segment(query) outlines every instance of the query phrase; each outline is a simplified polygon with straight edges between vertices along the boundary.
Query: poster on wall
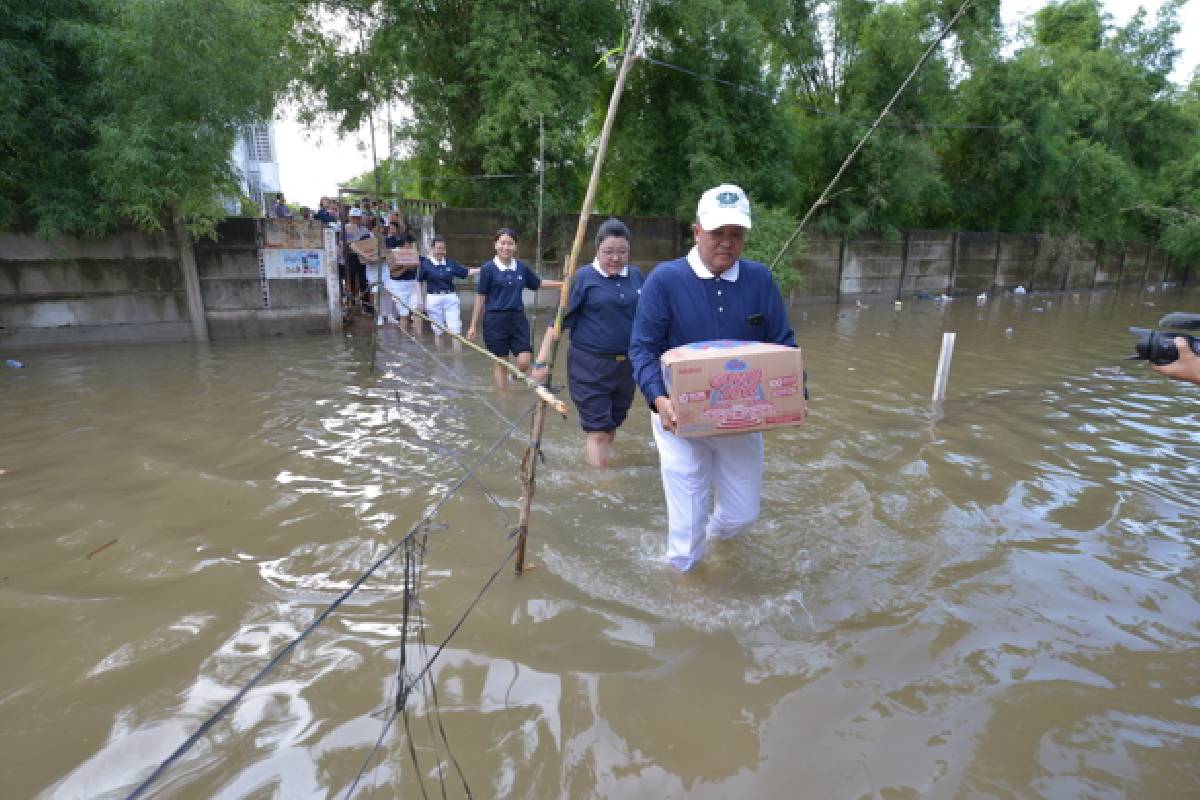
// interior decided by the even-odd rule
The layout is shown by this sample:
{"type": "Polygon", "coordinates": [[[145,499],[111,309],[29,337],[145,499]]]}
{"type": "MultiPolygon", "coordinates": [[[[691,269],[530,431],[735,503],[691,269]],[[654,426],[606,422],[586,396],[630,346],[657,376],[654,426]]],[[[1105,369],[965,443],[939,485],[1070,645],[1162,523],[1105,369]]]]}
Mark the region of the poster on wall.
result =
{"type": "Polygon", "coordinates": [[[288,278],[319,278],[325,275],[322,265],[324,255],[322,250],[312,249],[264,249],[266,277],[271,279],[288,278]]]}
{"type": "Polygon", "coordinates": [[[285,249],[320,249],[323,245],[322,234],[323,228],[320,222],[309,220],[274,219],[263,219],[263,247],[270,249],[280,248],[285,249]]]}

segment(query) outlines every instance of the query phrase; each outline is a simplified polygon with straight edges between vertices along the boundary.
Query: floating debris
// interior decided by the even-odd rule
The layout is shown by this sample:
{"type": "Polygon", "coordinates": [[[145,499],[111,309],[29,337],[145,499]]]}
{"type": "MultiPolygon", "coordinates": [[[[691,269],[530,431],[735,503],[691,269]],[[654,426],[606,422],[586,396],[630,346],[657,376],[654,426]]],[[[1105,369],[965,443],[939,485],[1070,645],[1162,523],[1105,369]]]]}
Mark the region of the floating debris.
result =
{"type": "Polygon", "coordinates": [[[86,559],[90,560],[96,555],[108,548],[117,542],[119,540],[115,538],[114,539],[104,544],[87,554],[86,559]]]}

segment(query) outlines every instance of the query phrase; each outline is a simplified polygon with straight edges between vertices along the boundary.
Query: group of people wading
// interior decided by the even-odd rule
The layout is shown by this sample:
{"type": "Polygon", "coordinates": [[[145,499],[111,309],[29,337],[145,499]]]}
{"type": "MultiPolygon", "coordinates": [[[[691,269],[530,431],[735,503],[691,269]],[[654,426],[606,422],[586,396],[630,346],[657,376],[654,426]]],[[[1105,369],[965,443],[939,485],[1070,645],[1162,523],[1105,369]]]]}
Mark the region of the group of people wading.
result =
{"type": "MultiPolygon", "coordinates": [[[[702,194],[692,227],[696,244],[686,256],[660,264],[646,277],[629,263],[634,238],[621,220],[609,219],[600,226],[594,241],[594,260],[573,275],[563,327],[570,332],[567,373],[569,391],[585,435],[585,458],[593,467],[607,467],[615,434],[627,417],[638,386],[648,402],[668,511],[668,561],[680,571],[689,571],[702,560],[708,542],[736,537],[758,519],[763,479],[764,445],[761,431],[688,439],[676,435],[676,415],[663,380],[659,359],[668,349],[695,342],[725,339],[774,343],[795,347],[795,338],[782,297],[765,264],[740,258],[751,224],[749,199],[739,187],[725,183],[702,194]]],[[[437,333],[461,333],[461,313],[452,280],[478,274],[477,296],[466,338],[475,340],[481,331],[486,349],[500,359],[514,359],[519,369],[544,382],[554,341],[553,326],[544,334],[536,361],[531,358],[532,339],[522,300],[523,289],[560,288],[563,282],[543,279],[517,257],[517,235],[504,227],[494,237],[495,257],[471,271],[446,256],[446,244],[439,236],[410,281],[425,285],[425,307],[437,333]]],[[[492,371],[497,387],[505,387],[507,370],[497,363],[492,371]]],[[[386,292],[401,296],[385,281],[386,292]]]]}

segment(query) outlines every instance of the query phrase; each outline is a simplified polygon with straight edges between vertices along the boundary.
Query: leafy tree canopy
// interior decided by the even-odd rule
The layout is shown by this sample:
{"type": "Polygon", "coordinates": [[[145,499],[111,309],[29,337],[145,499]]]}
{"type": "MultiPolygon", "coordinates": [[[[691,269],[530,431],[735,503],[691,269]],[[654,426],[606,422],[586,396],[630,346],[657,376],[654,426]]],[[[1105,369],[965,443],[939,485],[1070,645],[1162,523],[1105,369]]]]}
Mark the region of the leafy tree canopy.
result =
{"type": "Polygon", "coordinates": [[[229,159],[238,125],[271,118],[277,96],[289,81],[290,44],[298,19],[295,6],[283,0],[58,0],[14,0],[5,5],[5,25],[0,31],[0,82],[6,102],[0,106],[0,228],[31,226],[47,237],[62,232],[101,233],[123,223],[153,228],[182,215],[202,230],[224,214],[217,201],[221,195],[237,196],[229,159]]]}
{"type": "MultiPolygon", "coordinates": [[[[395,130],[405,156],[384,165],[383,184],[462,206],[488,206],[532,222],[538,202],[539,122],[544,125],[546,213],[579,209],[635,0],[209,0],[8,0],[0,58],[0,226],[98,233],[128,221],[149,228],[180,214],[202,227],[217,216],[216,197],[234,196],[228,156],[238,125],[267,118],[284,95],[303,100],[310,116],[331,116],[353,131],[385,100],[409,110],[395,130]]],[[[1194,95],[1171,84],[1182,0],[1167,0],[1153,20],[1144,11],[1116,27],[1098,0],[1059,0],[1046,6],[1009,42],[999,21],[999,0],[978,0],[928,61],[814,218],[814,224],[841,233],[937,227],[1188,241],[1188,215],[1200,196],[1200,133],[1194,95]]],[[[653,0],[615,126],[596,207],[599,213],[672,215],[686,220],[703,188],[725,181],[739,182],[758,206],[783,219],[799,219],[810,206],[960,4],[953,0],[653,0]]]]}

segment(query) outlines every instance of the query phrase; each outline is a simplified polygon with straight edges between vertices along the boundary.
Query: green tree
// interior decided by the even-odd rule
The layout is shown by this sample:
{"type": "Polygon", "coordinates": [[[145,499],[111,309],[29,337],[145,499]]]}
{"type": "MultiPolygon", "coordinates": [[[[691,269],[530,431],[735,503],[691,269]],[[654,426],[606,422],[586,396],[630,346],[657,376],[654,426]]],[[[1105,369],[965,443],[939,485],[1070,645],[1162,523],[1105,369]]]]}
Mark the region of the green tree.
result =
{"type": "MultiPolygon", "coordinates": [[[[340,3],[342,7],[379,23],[363,35],[363,50],[340,53],[328,47],[320,51],[310,78],[312,89],[342,119],[344,128],[355,130],[382,96],[401,98],[411,107],[412,118],[398,129],[411,154],[402,165],[419,175],[455,178],[488,174],[528,174],[536,171],[539,149],[539,117],[544,119],[546,135],[546,211],[577,208],[590,165],[585,127],[595,97],[606,77],[596,58],[619,41],[628,22],[619,5],[609,0],[543,0],[535,4],[514,0],[477,3],[460,0],[382,0],[372,3],[340,3]]],[[[418,194],[466,206],[501,207],[531,221],[537,207],[537,179],[531,176],[523,180],[451,180],[418,183],[418,194]]]]}
{"type": "Polygon", "coordinates": [[[0,44],[0,82],[10,99],[1,110],[0,227],[31,225],[46,237],[61,232],[101,233],[123,223],[152,229],[179,215],[203,230],[223,214],[217,198],[238,195],[229,158],[238,126],[270,118],[276,100],[290,80],[291,46],[301,10],[285,0],[210,0],[200,5],[186,0],[65,0],[53,3],[19,0],[11,4],[0,44]]]}
{"type": "Polygon", "coordinates": [[[967,228],[1024,232],[1075,233],[1095,238],[1123,238],[1149,232],[1136,216],[1121,211],[1158,195],[1159,176],[1165,164],[1181,162],[1187,151],[1188,129],[1169,78],[1177,53],[1172,43],[1178,31],[1177,3],[1165,3],[1156,24],[1148,26],[1142,13],[1122,28],[1114,28],[1095,0],[1068,0],[1040,9],[1019,50],[1009,60],[997,60],[976,71],[958,87],[960,120],[997,126],[993,129],[964,128],[950,133],[943,152],[946,174],[952,177],[953,212],[946,223],[967,228]]]}
{"type": "MultiPolygon", "coordinates": [[[[796,129],[780,101],[778,76],[769,71],[770,27],[780,25],[788,4],[771,0],[662,0],[650,6],[642,50],[648,58],[640,62],[630,76],[614,131],[600,199],[604,209],[619,213],[667,214],[689,219],[702,190],[723,182],[735,182],[745,188],[754,202],[786,206],[795,195],[796,129]]],[[[597,130],[607,92],[594,100],[593,130],[597,130]]]]}

